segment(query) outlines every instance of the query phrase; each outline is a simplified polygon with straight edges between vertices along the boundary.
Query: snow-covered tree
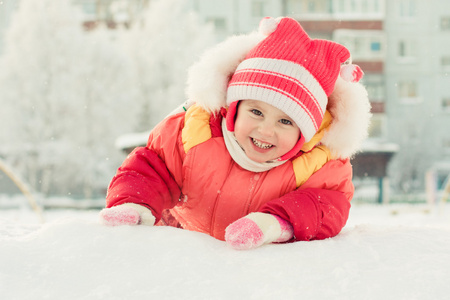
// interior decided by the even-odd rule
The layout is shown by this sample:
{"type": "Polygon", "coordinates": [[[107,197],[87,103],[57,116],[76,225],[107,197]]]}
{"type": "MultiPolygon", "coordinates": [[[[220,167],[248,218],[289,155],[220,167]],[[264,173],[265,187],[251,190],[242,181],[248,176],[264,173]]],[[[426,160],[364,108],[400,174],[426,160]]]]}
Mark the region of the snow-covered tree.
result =
{"type": "Polygon", "coordinates": [[[149,6],[139,19],[134,22],[129,32],[125,34],[122,41],[130,57],[134,58],[135,68],[139,82],[135,82],[138,88],[140,112],[138,130],[143,131],[148,130],[161,120],[166,114],[185,101],[184,93],[188,68],[206,48],[214,42],[212,26],[201,23],[196,13],[187,9],[188,2],[184,0],[156,0],[150,2],[149,6]]]}
{"type": "Polygon", "coordinates": [[[120,134],[129,131],[133,124],[133,106],[128,105],[127,101],[133,101],[133,92],[128,89],[130,85],[130,63],[111,43],[108,37],[100,31],[93,34],[88,34],[82,30],[80,15],[72,5],[70,0],[29,0],[21,2],[19,9],[13,18],[11,26],[7,33],[5,53],[0,62],[0,99],[2,110],[1,121],[0,147],[7,159],[19,169],[37,191],[44,193],[54,192],[61,193],[91,193],[93,187],[106,185],[119,160],[117,150],[113,148],[114,139],[120,134]]]}
{"type": "Polygon", "coordinates": [[[83,194],[88,197],[96,190],[105,189],[115,170],[124,158],[114,146],[114,141],[120,135],[137,129],[147,130],[183,101],[187,69],[213,40],[212,28],[201,24],[194,13],[188,11],[185,0],[170,0],[152,1],[148,9],[129,31],[123,29],[112,31],[97,27],[94,32],[84,32],[81,16],[70,0],[23,0],[7,32],[5,53],[0,59],[0,154],[21,173],[35,190],[45,194],[83,194]]]}

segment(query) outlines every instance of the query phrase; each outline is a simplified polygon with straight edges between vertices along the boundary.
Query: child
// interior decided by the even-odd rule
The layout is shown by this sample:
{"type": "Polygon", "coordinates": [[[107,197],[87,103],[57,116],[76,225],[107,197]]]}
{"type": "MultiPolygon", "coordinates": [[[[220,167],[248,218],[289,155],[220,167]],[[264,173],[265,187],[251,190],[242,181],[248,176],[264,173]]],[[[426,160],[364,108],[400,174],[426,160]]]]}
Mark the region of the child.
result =
{"type": "Polygon", "coordinates": [[[250,249],[272,242],[305,241],[333,237],[341,231],[347,220],[354,189],[352,183],[352,169],[348,158],[357,151],[360,143],[366,137],[370,114],[370,107],[365,89],[357,82],[362,76],[362,71],[355,65],[343,65],[350,57],[349,51],[343,46],[330,41],[310,39],[296,20],[288,18],[266,18],[261,21],[259,33],[233,37],[210,50],[190,70],[187,90],[190,106],[187,110],[169,116],[152,130],[146,147],[137,148],[127,157],[110,184],[106,200],[107,206],[99,215],[103,223],[109,225],[172,225],[208,234],[227,243],[235,249],[250,249]]]}

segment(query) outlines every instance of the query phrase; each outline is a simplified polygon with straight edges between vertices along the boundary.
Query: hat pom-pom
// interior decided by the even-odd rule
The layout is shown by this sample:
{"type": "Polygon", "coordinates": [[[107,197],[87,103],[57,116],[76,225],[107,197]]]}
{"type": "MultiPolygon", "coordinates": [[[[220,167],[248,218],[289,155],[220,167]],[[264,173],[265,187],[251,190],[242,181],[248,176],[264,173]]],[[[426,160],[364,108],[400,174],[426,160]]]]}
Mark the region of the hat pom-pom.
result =
{"type": "Polygon", "coordinates": [[[364,73],[361,68],[357,65],[351,64],[346,64],[348,65],[344,65],[341,67],[340,74],[341,78],[348,82],[359,82],[362,77],[363,77],[364,73]]]}
{"type": "Polygon", "coordinates": [[[276,19],[272,17],[265,17],[260,21],[259,28],[259,32],[264,35],[268,36],[269,35],[275,31],[279,23],[280,19],[276,19]]]}

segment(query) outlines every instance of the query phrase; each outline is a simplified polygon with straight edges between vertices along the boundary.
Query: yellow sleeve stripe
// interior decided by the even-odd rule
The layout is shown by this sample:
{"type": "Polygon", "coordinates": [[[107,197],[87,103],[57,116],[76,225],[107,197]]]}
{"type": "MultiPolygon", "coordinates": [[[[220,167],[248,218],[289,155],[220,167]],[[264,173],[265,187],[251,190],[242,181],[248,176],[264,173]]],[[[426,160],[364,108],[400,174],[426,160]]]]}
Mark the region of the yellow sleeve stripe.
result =
{"type": "Polygon", "coordinates": [[[210,114],[197,105],[192,105],[187,111],[185,117],[185,122],[184,127],[182,130],[182,140],[185,153],[186,153],[193,147],[197,145],[206,141],[212,137],[211,131],[209,123],[210,118],[210,114]]]}

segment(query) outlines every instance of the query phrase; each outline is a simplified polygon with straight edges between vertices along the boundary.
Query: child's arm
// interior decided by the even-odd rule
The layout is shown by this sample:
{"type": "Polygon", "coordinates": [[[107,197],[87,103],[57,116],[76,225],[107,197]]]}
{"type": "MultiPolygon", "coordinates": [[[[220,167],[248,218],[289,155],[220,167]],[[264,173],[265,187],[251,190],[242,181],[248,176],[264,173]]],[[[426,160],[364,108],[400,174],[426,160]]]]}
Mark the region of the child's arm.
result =
{"type": "Polygon", "coordinates": [[[293,225],[294,237],[296,241],[305,241],[330,238],[338,234],[344,226],[348,218],[350,206],[350,202],[342,192],[322,189],[314,189],[297,190],[287,194],[280,198],[272,200],[261,207],[260,211],[266,213],[276,215],[293,225]]]}
{"type": "Polygon", "coordinates": [[[343,193],[328,190],[314,189],[294,191],[280,198],[270,201],[261,208],[259,212],[252,213],[234,222],[228,226],[226,230],[225,239],[229,245],[235,249],[243,250],[255,248],[264,244],[284,242],[291,240],[298,241],[306,241],[316,239],[324,239],[337,235],[345,225],[350,207],[350,203],[345,197],[343,193]]]}
{"type": "Polygon", "coordinates": [[[106,200],[106,207],[100,215],[101,221],[108,225],[139,224],[153,225],[150,216],[154,217],[153,223],[158,222],[161,217],[161,213],[163,209],[172,207],[178,202],[181,191],[175,181],[170,174],[165,164],[154,151],[148,148],[141,147],[135,149],[127,158],[123,163],[112,180],[108,189],[106,200]]]}
{"type": "Polygon", "coordinates": [[[170,208],[178,203],[181,191],[176,178],[180,181],[183,155],[183,149],[180,143],[180,131],[184,124],[184,112],[166,118],[154,128],[150,134],[147,147],[138,147],[126,158],[109,185],[106,201],[106,207],[99,216],[102,222],[109,225],[138,224],[152,225],[160,220],[163,209],[170,208]]]}
{"type": "MultiPolygon", "coordinates": [[[[298,189],[279,198],[269,201],[259,209],[258,214],[275,216],[280,224],[289,224],[292,228],[292,236],[286,240],[303,241],[333,237],[339,233],[347,221],[350,207],[350,201],[353,195],[353,186],[351,182],[352,174],[351,166],[348,160],[337,160],[328,163],[318,171],[298,189]]],[[[266,234],[267,222],[260,219],[253,221],[257,226],[239,226],[235,224],[250,223],[244,217],[229,226],[228,231],[234,228],[233,235],[228,234],[227,242],[233,247],[239,249],[248,249],[257,247],[265,243],[279,242],[276,237],[269,238],[270,234],[266,234]],[[259,244],[250,242],[261,231],[264,237],[260,239],[259,244]],[[236,241],[244,246],[245,242],[239,242],[239,239],[250,240],[246,245],[252,245],[248,247],[235,247],[236,241]]],[[[274,222],[270,222],[272,228],[278,225],[274,222]]]]}

